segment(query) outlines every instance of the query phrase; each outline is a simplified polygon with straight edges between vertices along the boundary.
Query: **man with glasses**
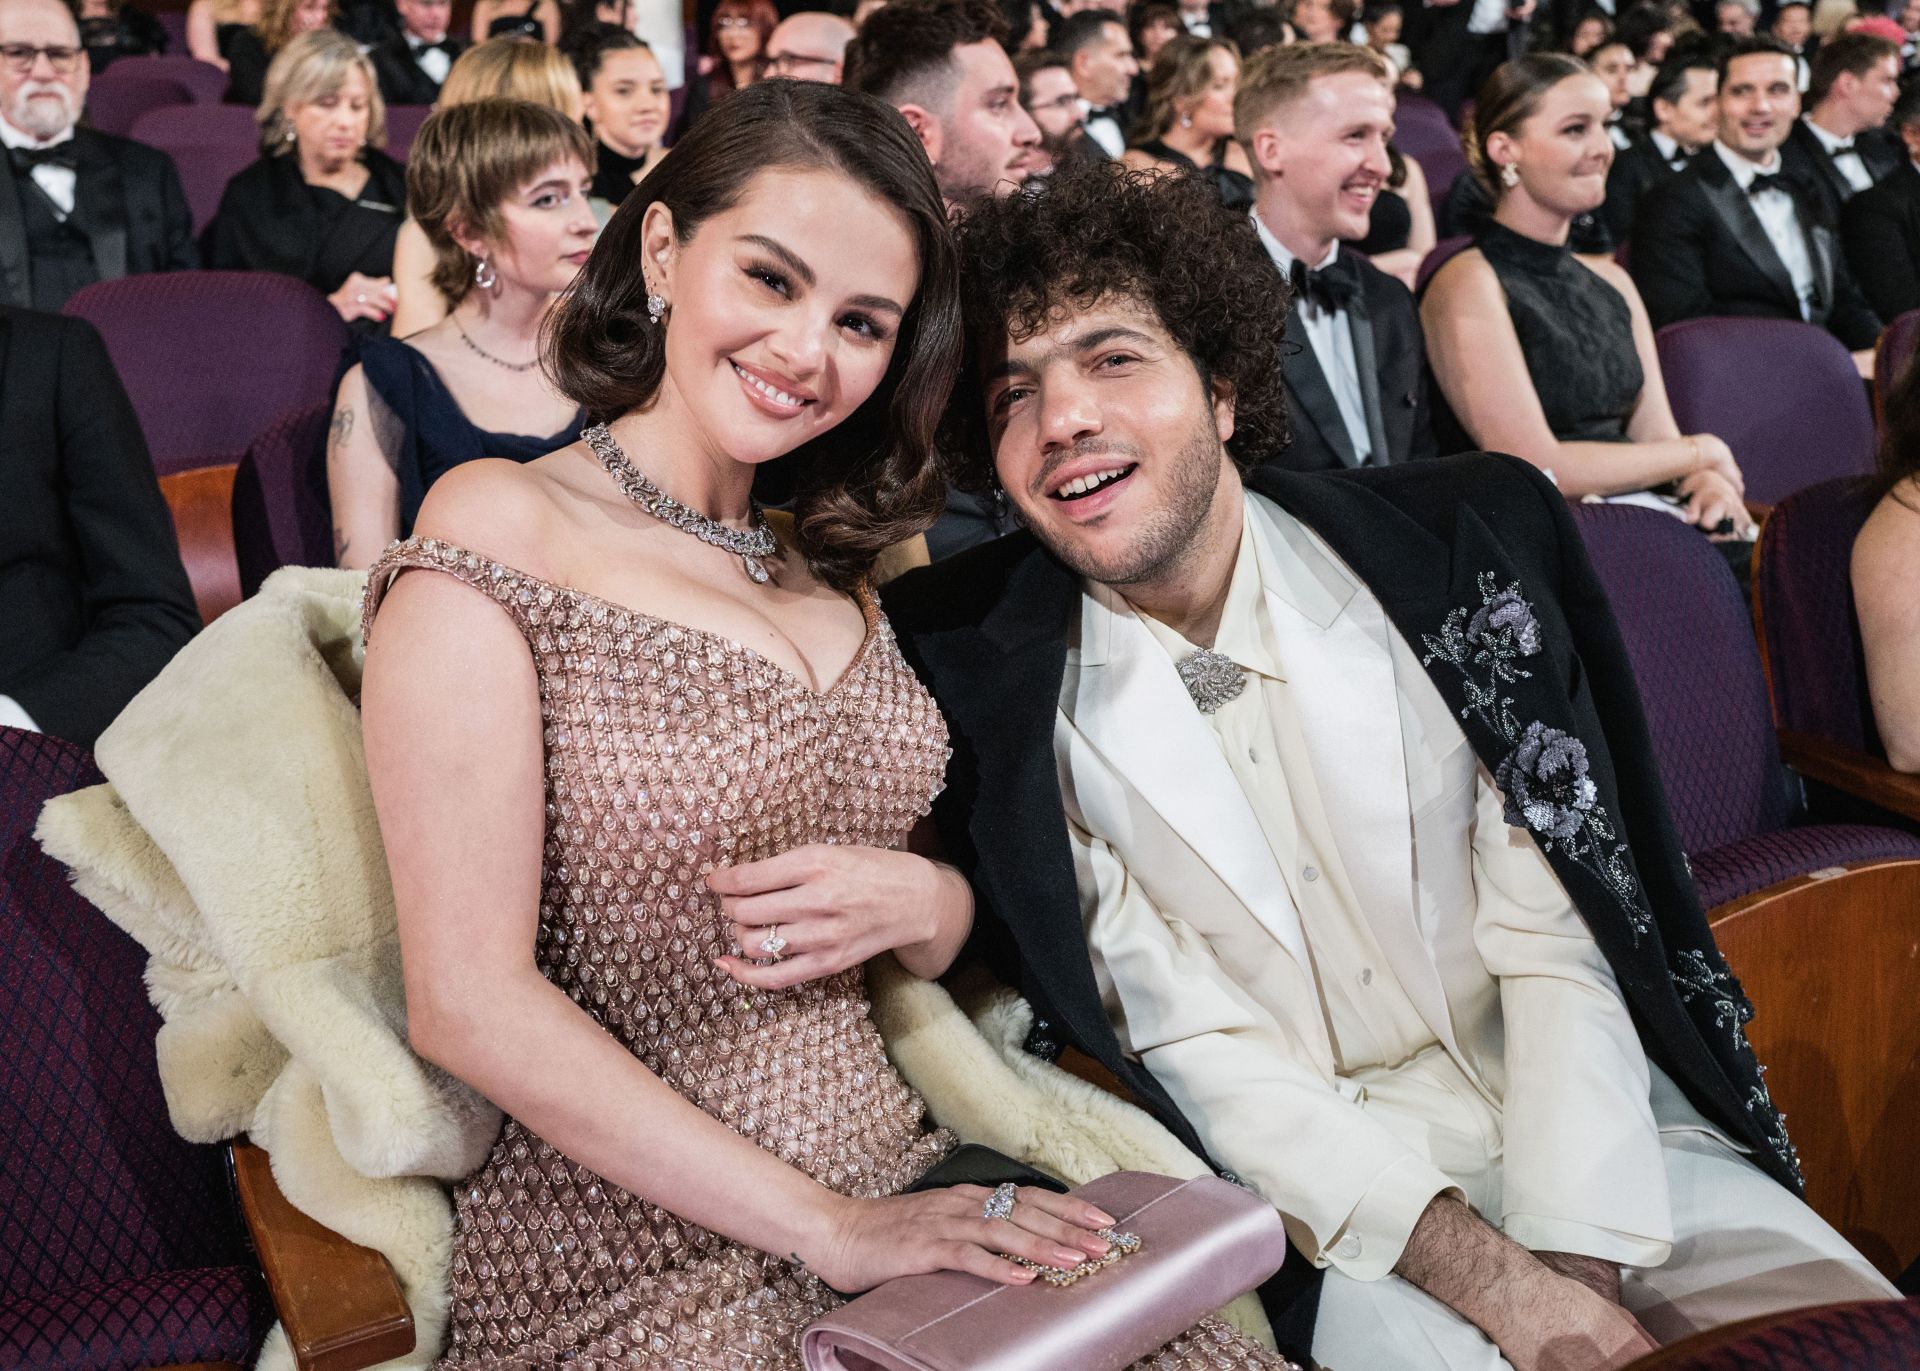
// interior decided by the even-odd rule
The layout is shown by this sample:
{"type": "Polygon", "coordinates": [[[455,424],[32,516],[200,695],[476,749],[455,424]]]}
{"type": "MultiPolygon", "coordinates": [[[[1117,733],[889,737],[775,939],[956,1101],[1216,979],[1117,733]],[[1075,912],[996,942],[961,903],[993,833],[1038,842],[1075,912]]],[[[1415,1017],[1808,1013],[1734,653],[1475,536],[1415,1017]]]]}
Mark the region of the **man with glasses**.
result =
{"type": "Polygon", "coordinates": [[[766,50],[768,75],[837,85],[841,83],[844,51],[855,35],[854,26],[843,17],[825,12],[805,11],[790,15],[776,26],[769,37],[766,50]]]}
{"type": "Polygon", "coordinates": [[[77,127],[90,77],[73,14],[58,0],[0,0],[0,144],[6,151],[9,173],[0,180],[0,303],[56,311],[83,285],[120,276],[197,267],[189,210],[174,165],[165,154],[126,139],[77,127]]]}
{"type": "Polygon", "coordinates": [[[1078,92],[1067,60],[1056,53],[1044,50],[1021,55],[1014,63],[1020,82],[1020,102],[1040,131],[1041,142],[1028,153],[1029,177],[1045,177],[1067,162],[1083,156],[1098,157],[1086,135],[1078,92]]]}

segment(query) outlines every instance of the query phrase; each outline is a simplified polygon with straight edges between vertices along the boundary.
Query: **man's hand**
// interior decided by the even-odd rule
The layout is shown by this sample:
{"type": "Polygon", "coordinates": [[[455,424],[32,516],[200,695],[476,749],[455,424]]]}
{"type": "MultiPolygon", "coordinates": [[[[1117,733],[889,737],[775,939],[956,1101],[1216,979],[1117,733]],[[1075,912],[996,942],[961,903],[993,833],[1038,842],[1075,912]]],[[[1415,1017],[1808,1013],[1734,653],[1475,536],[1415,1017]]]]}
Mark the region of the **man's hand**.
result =
{"type": "Polygon", "coordinates": [[[1616,1305],[1620,1302],[1621,1280],[1619,1266],[1597,1258],[1572,1253],[1541,1251],[1534,1254],[1539,1261],[1555,1272],[1579,1282],[1616,1305]]]}

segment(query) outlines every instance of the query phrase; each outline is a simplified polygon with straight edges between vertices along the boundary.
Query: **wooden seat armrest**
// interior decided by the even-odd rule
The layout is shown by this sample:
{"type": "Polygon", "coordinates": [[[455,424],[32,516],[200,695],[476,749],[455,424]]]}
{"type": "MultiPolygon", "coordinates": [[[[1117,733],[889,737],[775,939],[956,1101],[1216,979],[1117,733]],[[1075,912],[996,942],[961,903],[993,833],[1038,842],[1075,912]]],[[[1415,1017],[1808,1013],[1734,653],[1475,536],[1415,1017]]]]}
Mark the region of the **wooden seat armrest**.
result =
{"type": "Polygon", "coordinates": [[[409,1353],[416,1343],[413,1320],[392,1267],[380,1253],[353,1243],[312,1219],[289,1203],[273,1178],[267,1152],[243,1139],[236,1139],[230,1148],[236,1191],[272,1297],[300,1371],[356,1371],[409,1353]]]}
{"type": "Polygon", "coordinates": [[[1883,760],[1810,734],[1780,729],[1778,736],[1782,759],[1800,775],[1914,821],[1920,823],[1920,776],[1896,771],[1883,760]]]}
{"type": "Polygon", "coordinates": [[[1126,1102],[1139,1105],[1138,1097],[1101,1062],[1069,1045],[1062,1050],[1055,1064],[1064,1071],[1126,1102]]]}

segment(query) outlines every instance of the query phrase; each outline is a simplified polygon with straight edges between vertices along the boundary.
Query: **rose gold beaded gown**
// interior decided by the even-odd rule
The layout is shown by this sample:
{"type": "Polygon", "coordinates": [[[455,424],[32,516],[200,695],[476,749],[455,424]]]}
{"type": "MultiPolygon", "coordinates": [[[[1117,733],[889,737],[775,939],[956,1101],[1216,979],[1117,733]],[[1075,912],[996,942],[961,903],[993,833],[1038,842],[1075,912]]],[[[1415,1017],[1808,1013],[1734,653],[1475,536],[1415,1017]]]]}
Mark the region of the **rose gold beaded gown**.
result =
{"type": "MultiPolygon", "coordinates": [[[[749,863],[810,842],[893,846],[930,807],[949,751],[943,719],[902,658],[871,596],[862,598],[867,638],[839,680],[822,693],[742,645],[545,582],[440,541],[415,538],[394,544],[369,571],[365,625],[398,571],[427,567],[453,575],[501,604],[526,637],[536,665],[546,752],[546,831],[536,959],[543,973],[671,1087],[731,1127],[839,1192],[867,1197],[897,1193],[928,1169],[954,1140],[924,1125],[922,1104],[892,1069],[870,1018],[861,967],[775,994],[743,988],[711,963],[728,948],[724,922],[702,879],[715,865],[749,863]]],[[[457,1190],[447,1368],[556,1366],[795,1371],[800,1331],[839,1301],[820,1281],[791,1264],[684,1222],[574,1163],[510,1118],[485,1166],[457,1190]]],[[[1279,1366],[1280,1362],[1210,1321],[1148,1363],[1157,1368],[1279,1366]]]]}

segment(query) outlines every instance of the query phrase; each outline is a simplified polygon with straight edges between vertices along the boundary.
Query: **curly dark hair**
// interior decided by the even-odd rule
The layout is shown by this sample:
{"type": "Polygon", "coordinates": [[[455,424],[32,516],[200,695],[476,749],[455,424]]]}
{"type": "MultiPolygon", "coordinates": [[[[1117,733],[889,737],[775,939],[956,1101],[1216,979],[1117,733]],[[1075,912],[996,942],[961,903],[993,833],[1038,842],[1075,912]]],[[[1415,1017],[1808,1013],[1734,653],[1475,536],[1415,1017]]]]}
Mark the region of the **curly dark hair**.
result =
{"type": "MultiPolygon", "coordinates": [[[[1289,441],[1282,371],[1288,292],[1246,216],[1227,210],[1210,184],[1196,177],[1124,170],[1116,161],[1062,167],[1043,190],[983,202],[958,225],[966,335],[977,350],[984,340],[1025,339],[1045,329],[1061,310],[1089,308],[1104,297],[1125,296],[1151,309],[1209,387],[1216,378],[1232,386],[1236,429],[1226,448],[1242,472],[1276,456],[1289,441]]],[[[955,388],[942,447],[950,481],[961,489],[982,490],[992,486],[993,468],[976,352],[955,388]]]]}

